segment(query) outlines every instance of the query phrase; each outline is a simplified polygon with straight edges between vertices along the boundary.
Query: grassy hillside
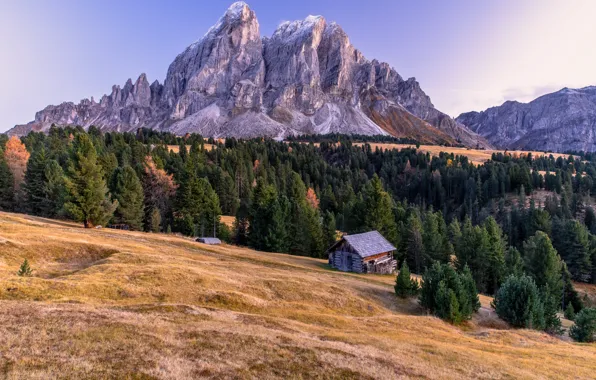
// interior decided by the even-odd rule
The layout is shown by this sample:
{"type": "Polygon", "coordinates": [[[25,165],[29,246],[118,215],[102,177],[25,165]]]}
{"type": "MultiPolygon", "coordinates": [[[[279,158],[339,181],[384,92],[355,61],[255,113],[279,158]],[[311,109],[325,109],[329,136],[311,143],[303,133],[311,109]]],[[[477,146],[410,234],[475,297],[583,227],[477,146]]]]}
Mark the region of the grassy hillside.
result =
{"type": "Polygon", "coordinates": [[[393,276],[358,275],[330,271],[323,260],[259,252],[228,246],[208,247],[180,237],[100,229],[84,230],[77,225],[21,215],[0,213],[0,378],[191,378],[200,376],[219,378],[380,378],[413,377],[436,378],[591,378],[596,372],[596,346],[574,344],[533,331],[507,330],[486,307],[467,326],[455,327],[422,313],[415,301],[397,301],[392,292],[393,276]],[[34,271],[33,277],[26,278],[15,276],[23,258],[28,258],[34,271]]]}

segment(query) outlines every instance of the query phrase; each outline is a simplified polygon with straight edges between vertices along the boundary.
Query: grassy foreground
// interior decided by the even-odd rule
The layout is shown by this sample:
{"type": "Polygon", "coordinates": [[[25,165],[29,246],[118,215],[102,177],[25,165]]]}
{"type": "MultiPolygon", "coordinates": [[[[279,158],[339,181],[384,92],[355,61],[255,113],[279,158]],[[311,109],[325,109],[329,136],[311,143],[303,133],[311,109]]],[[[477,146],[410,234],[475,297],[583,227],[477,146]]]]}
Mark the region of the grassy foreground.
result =
{"type": "Polygon", "coordinates": [[[422,313],[415,301],[397,301],[392,292],[393,276],[358,275],[330,271],[322,260],[259,252],[230,246],[208,247],[180,237],[100,229],[85,230],[74,224],[0,212],[0,378],[176,378],[401,378],[592,378],[596,372],[596,345],[579,345],[528,330],[508,330],[485,306],[473,321],[462,327],[455,327],[422,313]],[[24,258],[28,258],[34,271],[32,278],[17,277],[16,272],[24,258]]]}

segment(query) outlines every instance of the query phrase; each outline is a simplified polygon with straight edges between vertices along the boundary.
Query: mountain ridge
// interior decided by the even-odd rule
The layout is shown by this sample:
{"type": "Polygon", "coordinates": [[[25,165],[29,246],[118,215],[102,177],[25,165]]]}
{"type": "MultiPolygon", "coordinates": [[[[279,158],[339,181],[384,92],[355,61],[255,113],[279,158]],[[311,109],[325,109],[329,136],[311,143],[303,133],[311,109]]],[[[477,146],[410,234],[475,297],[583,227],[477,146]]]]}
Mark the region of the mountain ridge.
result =
{"type": "Polygon", "coordinates": [[[596,86],[587,86],[576,89],[565,87],[558,91],[543,95],[529,102],[507,101],[499,106],[495,106],[479,112],[475,111],[463,113],[457,117],[456,121],[465,125],[474,132],[481,135],[498,148],[508,149],[534,150],[564,152],[569,151],[596,151],[596,86]]]}
{"type": "Polygon", "coordinates": [[[281,23],[270,37],[261,37],[256,13],[243,2],[235,2],[205,34],[176,57],[170,66],[163,84],[155,80],[151,85],[143,73],[134,83],[130,78],[123,87],[113,85],[111,94],[102,96],[99,102],[85,98],[79,103],[68,102],[49,106],[38,112],[32,122],[14,127],[6,133],[20,135],[33,131],[47,131],[51,125],[79,125],[86,127],[94,125],[105,131],[131,131],[142,127],[182,134],[193,131],[209,137],[237,137],[242,138],[264,136],[282,138],[288,135],[328,133],[386,134],[417,139],[424,143],[463,144],[469,146],[490,147],[485,140],[436,109],[415,78],[404,79],[387,63],[367,59],[351,44],[347,35],[337,23],[327,22],[323,16],[309,16],[305,19],[281,23]]]}

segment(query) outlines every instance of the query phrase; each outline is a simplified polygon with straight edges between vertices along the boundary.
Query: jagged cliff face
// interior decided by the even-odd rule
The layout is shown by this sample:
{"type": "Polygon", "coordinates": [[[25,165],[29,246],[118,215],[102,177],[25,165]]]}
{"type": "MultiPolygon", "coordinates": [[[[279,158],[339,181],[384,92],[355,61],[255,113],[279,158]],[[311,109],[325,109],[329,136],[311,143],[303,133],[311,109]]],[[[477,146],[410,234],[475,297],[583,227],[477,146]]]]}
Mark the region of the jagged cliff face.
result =
{"type": "Polygon", "coordinates": [[[456,120],[467,126],[473,131],[487,138],[491,143],[500,148],[565,152],[572,150],[596,151],[596,86],[577,89],[571,89],[565,88],[557,92],[542,96],[529,103],[521,103],[513,101],[507,101],[503,105],[491,108],[481,112],[471,112],[460,115],[456,120]]]}
{"type": "Polygon", "coordinates": [[[305,20],[282,23],[270,38],[261,38],[256,14],[244,3],[239,2],[232,5],[217,23],[204,36],[179,55],[170,66],[164,84],[149,84],[143,73],[133,85],[131,79],[122,87],[114,86],[111,94],[103,97],[98,104],[93,100],[83,100],[80,104],[68,103],[49,107],[37,113],[34,122],[13,128],[9,133],[24,134],[31,130],[47,130],[52,124],[67,125],[97,126],[104,130],[130,131],[143,126],[178,133],[195,132],[214,137],[244,137],[267,136],[282,138],[290,134],[330,133],[389,134],[400,137],[412,137],[422,142],[454,144],[460,142],[469,146],[489,146],[486,141],[436,109],[414,78],[405,80],[386,63],[367,60],[350,42],[345,32],[336,23],[328,23],[322,16],[309,16],[305,20]]]}

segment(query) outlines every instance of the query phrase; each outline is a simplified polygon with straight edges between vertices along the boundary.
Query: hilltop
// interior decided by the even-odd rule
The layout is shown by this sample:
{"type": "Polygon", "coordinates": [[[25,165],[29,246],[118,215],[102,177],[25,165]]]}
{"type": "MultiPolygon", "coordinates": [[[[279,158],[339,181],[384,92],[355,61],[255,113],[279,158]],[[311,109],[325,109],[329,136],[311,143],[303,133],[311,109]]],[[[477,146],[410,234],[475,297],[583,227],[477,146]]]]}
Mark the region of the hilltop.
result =
{"type": "Polygon", "coordinates": [[[455,327],[423,313],[414,301],[396,301],[393,291],[394,276],[358,275],[331,271],[324,260],[261,252],[230,246],[208,247],[178,236],[102,229],[84,229],[72,223],[16,214],[0,213],[0,371],[5,377],[51,378],[55,377],[174,378],[208,377],[231,378],[303,377],[308,378],[392,378],[400,377],[464,378],[589,378],[596,372],[596,346],[575,344],[534,331],[509,329],[489,314],[486,298],[481,313],[465,326],[455,327]],[[25,257],[32,263],[33,278],[16,277],[17,268],[25,257]]]}

